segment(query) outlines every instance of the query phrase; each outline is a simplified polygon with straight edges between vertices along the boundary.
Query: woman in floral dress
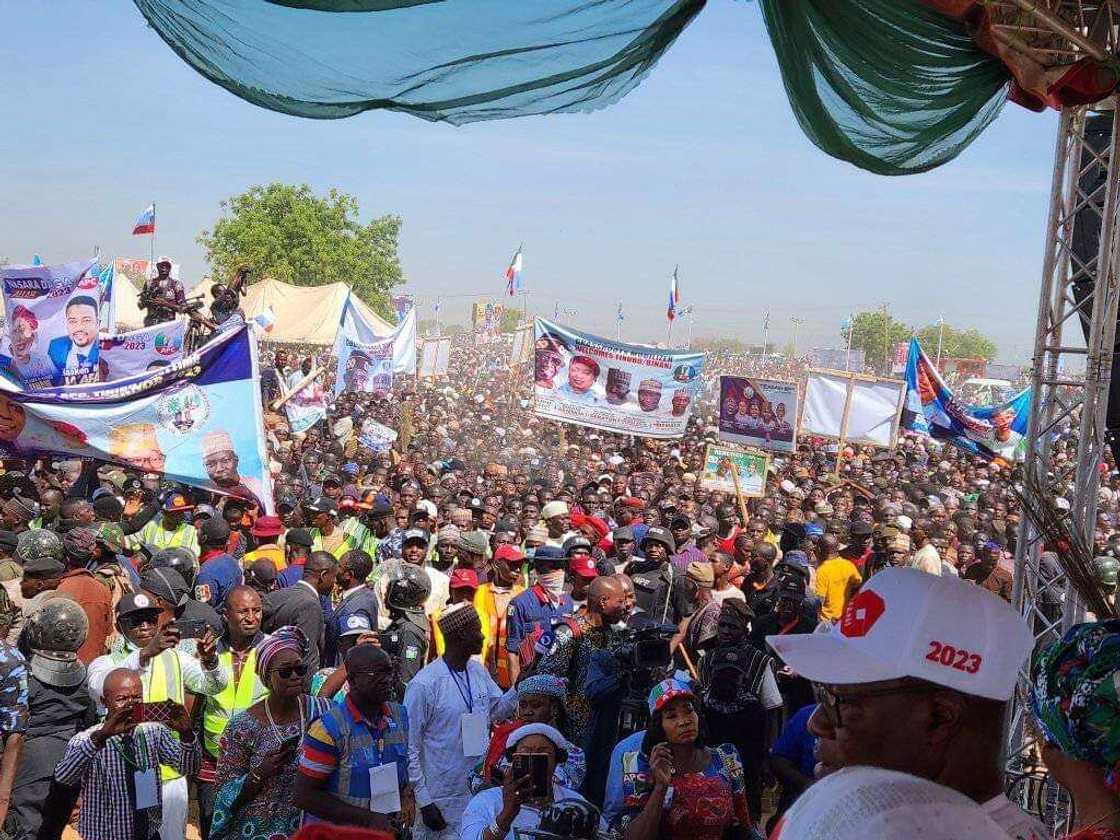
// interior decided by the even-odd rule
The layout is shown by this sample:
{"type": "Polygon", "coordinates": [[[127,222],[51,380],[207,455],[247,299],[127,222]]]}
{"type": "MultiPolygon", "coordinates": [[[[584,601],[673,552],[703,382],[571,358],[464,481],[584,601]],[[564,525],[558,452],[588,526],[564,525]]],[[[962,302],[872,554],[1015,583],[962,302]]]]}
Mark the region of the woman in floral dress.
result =
{"type": "Polygon", "coordinates": [[[269,696],[232,718],[222,738],[217,770],[217,790],[214,815],[210,836],[214,840],[269,840],[288,837],[298,829],[302,813],[294,806],[292,798],[299,755],[299,746],[308,724],[330,705],[329,699],[309,696],[305,692],[309,646],[302,632],[296,627],[283,627],[261,642],[257,649],[257,669],[262,681],[270,691],[269,696]]]}

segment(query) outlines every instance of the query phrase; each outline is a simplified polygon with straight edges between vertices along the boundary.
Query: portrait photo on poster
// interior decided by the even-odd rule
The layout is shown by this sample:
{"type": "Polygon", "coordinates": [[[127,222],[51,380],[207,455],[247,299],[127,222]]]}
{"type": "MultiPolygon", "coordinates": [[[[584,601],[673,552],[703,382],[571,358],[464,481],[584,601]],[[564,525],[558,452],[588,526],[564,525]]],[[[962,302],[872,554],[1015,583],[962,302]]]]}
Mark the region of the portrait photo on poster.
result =
{"type": "Polygon", "coordinates": [[[719,434],[720,440],[778,452],[792,452],[796,450],[796,435],[798,412],[798,388],[795,382],[726,375],[720,377],[719,434]]]}

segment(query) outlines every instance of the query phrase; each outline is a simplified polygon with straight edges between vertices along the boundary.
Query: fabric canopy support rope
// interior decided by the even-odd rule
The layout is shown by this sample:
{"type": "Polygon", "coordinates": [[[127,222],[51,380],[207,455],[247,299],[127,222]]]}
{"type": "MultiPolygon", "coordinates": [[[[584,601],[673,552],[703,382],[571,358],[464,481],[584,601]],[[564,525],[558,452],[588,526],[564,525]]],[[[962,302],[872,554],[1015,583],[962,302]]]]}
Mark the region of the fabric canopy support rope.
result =
{"type": "MultiPolygon", "coordinates": [[[[391,109],[450,124],[605,107],[632,90],[706,3],[701,0],[133,0],[147,20],[178,55],[207,78],[260,107],[308,118],[343,118],[371,109],[391,109]]],[[[759,0],[794,114],[811,141],[828,154],[875,173],[895,175],[926,171],[953,159],[1000,113],[1010,77],[1002,63],[976,46],[962,24],[914,0],[759,0]]]]}
{"type": "Polygon", "coordinates": [[[180,57],[208,79],[255,105],[293,115],[321,119],[348,117],[372,108],[403,111],[425,119],[454,123],[601,108],[619,99],[635,87],[703,6],[703,0],[321,0],[135,0],[146,20],[180,57]]]}
{"type": "Polygon", "coordinates": [[[1002,109],[1010,76],[1002,62],[980,51],[962,25],[912,0],[759,0],[794,114],[811,141],[828,154],[875,173],[887,175],[911,174],[932,169],[954,158],[986,128],[1002,109]]]}

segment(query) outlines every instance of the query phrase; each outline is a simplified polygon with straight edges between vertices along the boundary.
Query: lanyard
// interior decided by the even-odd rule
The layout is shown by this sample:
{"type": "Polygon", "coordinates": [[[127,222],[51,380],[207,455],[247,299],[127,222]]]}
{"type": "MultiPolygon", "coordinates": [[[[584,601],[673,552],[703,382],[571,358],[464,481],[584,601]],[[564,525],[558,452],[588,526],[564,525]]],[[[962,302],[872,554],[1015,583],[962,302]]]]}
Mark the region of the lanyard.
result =
{"type": "Polygon", "coordinates": [[[458,677],[456,674],[445,661],[445,665],[469,713],[473,713],[473,702],[469,674],[469,665],[464,671],[466,686],[467,689],[465,695],[458,677]]]}

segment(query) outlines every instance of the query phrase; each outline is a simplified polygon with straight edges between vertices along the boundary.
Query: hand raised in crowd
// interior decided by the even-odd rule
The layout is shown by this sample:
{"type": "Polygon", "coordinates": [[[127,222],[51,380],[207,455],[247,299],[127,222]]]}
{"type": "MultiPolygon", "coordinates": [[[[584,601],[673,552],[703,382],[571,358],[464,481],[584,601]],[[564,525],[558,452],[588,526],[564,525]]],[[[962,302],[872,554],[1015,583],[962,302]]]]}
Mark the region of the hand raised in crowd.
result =
{"type": "Polygon", "coordinates": [[[650,759],[650,765],[653,773],[655,784],[662,787],[670,787],[675,770],[671,749],[667,743],[660,743],[651,750],[650,759]]]}
{"type": "Polygon", "coordinates": [[[205,668],[212,670],[218,667],[219,662],[216,650],[216,644],[217,640],[213,632],[212,628],[208,628],[202,638],[198,639],[196,650],[198,658],[205,668]]]}
{"type": "Polygon", "coordinates": [[[108,739],[116,735],[130,734],[137,725],[133,717],[135,705],[130,705],[121,707],[109,713],[99,729],[95,730],[91,735],[91,739],[98,750],[105,745],[108,739]]]}
{"type": "Polygon", "coordinates": [[[502,829],[507,834],[525,802],[530,799],[533,788],[533,779],[531,775],[515,776],[512,772],[507,774],[507,777],[502,787],[502,808],[497,818],[498,827],[502,829]]]}
{"type": "Polygon", "coordinates": [[[139,653],[141,666],[145,665],[163,652],[177,646],[181,638],[179,630],[172,624],[167,624],[159,630],[139,653]]]}
{"type": "Polygon", "coordinates": [[[182,704],[172,703],[170,706],[170,715],[166,724],[172,729],[183,739],[189,742],[193,737],[194,734],[190,715],[182,704]]]}

